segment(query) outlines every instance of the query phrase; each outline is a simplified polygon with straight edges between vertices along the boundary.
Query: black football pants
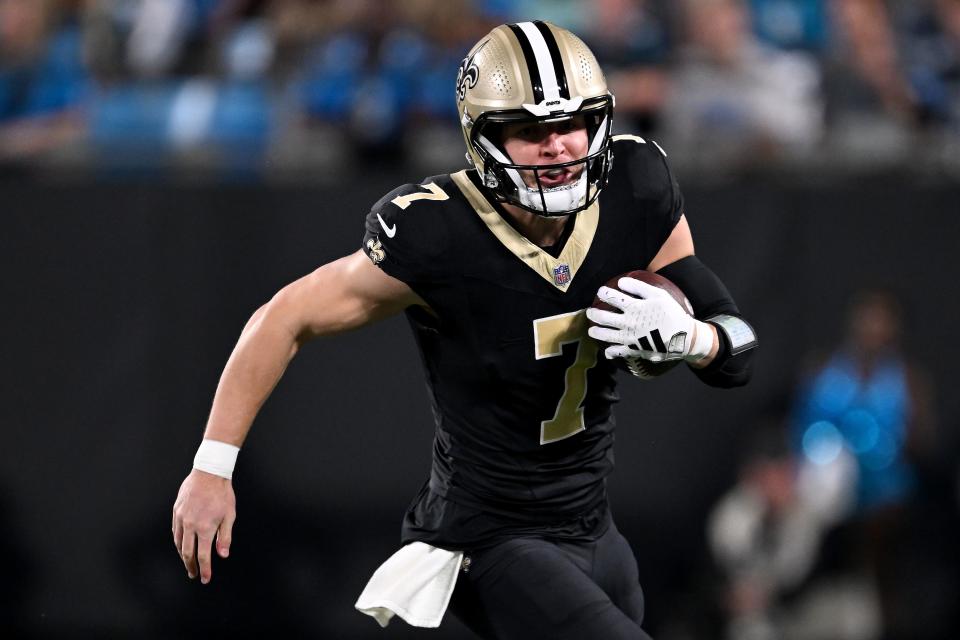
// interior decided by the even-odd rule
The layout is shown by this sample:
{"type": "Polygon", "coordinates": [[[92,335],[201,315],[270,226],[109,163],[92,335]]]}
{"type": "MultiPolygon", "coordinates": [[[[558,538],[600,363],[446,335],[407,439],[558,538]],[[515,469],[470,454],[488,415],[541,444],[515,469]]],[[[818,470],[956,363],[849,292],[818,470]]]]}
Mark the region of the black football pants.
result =
{"type": "Polygon", "coordinates": [[[465,554],[470,559],[468,572],[460,571],[450,610],[475,633],[487,640],[537,639],[552,640],[652,640],[640,627],[644,610],[643,594],[639,582],[636,562],[628,543],[611,522],[608,531],[595,542],[575,542],[537,538],[514,538],[482,550],[465,554]]]}

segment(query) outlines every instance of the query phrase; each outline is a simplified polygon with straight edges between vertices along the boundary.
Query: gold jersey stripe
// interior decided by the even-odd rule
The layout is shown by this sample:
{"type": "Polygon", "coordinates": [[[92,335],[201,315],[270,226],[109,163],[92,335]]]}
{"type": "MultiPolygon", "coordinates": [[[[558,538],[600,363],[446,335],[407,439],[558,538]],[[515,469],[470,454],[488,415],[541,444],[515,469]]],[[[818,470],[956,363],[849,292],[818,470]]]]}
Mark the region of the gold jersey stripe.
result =
{"type": "Polygon", "coordinates": [[[599,220],[599,205],[596,201],[584,211],[579,212],[574,222],[575,226],[566,243],[559,257],[555,258],[533,243],[510,225],[493,207],[469,178],[465,169],[450,176],[463,193],[477,214],[490,230],[506,248],[557,289],[561,291],[566,291],[586,257],[596,233],[599,220]],[[561,285],[556,284],[554,273],[557,267],[567,264],[570,270],[570,281],[561,285]]]}

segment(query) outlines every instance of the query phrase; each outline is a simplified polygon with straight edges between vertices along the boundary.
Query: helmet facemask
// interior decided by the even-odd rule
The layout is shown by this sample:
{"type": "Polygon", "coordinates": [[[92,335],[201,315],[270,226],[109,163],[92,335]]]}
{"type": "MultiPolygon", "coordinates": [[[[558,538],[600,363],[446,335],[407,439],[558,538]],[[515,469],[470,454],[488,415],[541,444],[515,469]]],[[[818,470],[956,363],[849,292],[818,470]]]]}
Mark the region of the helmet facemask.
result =
{"type": "MultiPolygon", "coordinates": [[[[500,25],[493,29],[470,50],[461,64],[456,81],[457,109],[470,163],[476,168],[490,198],[545,217],[565,216],[587,208],[595,202],[608,177],[612,160],[610,145],[613,100],[596,58],[583,41],[567,30],[542,21],[500,25]],[[517,163],[506,150],[502,127],[511,123],[541,124],[557,122],[582,117],[587,127],[587,147],[585,157],[562,163],[534,165],[517,163]]],[[[523,160],[541,160],[523,153],[523,160]]],[[[575,152],[582,152],[579,139],[575,152]]]]}
{"type": "Polygon", "coordinates": [[[484,185],[498,201],[508,203],[544,217],[566,216],[587,208],[595,201],[607,180],[612,159],[609,145],[612,121],[612,100],[609,94],[583,102],[580,108],[568,113],[563,111],[535,117],[526,110],[492,111],[484,113],[471,128],[469,141],[475,155],[483,163],[478,166],[484,185]],[[582,115],[587,129],[588,147],[585,157],[561,163],[533,165],[518,164],[512,161],[504,148],[502,133],[503,125],[514,123],[552,123],[571,119],[582,115]],[[582,167],[576,179],[554,187],[545,186],[542,179],[545,174],[558,170],[568,170],[582,167]],[[524,175],[533,179],[524,181],[524,175]]]}

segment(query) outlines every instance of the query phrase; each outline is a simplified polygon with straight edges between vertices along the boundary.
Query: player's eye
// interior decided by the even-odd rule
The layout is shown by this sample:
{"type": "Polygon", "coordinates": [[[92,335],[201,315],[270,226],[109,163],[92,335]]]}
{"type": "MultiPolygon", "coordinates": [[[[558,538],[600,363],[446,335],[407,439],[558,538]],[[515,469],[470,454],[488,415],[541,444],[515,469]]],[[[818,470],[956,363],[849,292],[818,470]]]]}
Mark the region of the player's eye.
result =
{"type": "Polygon", "coordinates": [[[517,135],[525,139],[535,139],[540,136],[540,132],[538,127],[530,126],[525,126],[518,131],[517,135]]]}

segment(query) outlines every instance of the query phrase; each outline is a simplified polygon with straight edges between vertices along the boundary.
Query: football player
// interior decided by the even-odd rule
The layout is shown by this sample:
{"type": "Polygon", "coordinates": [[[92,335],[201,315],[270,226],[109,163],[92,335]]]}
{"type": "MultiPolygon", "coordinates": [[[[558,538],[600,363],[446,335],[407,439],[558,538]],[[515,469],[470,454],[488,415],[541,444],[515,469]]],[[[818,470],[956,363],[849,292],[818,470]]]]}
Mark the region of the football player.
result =
{"type": "Polygon", "coordinates": [[[376,573],[356,606],[385,623],[394,612],[419,626],[435,626],[447,607],[484,638],[649,638],[641,628],[644,605],[633,553],[615,526],[608,507],[604,478],[611,473],[617,363],[625,358],[684,362],[706,384],[724,387],[746,384],[755,336],[720,280],[696,256],[680,193],[661,147],[634,135],[611,136],[614,101],[592,52],[571,32],[540,21],[498,26],[475,45],[464,60],[456,80],[456,100],[470,168],[399,187],[378,201],[367,216],[362,250],[323,266],[286,287],[252,316],[225,368],[193,470],[182,484],[173,512],[173,539],[190,576],[211,580],[211,546],[227,557],[235,513],[231,476],[238,451],[258,411],[293,356],[310,339],[355,328],[404,311],[423,357],[436,425],[432,471],[403,520],[401,551],[376,573]],[[640,268],[659,272],[681,287],[693,305],[694,317],[661,290],[627,277],[614,288],[601,286],[615,276],[640,268]],[[616,311],[589,309],[597,294],[616,311]]]}

